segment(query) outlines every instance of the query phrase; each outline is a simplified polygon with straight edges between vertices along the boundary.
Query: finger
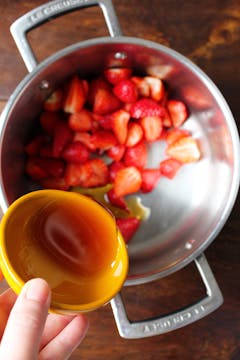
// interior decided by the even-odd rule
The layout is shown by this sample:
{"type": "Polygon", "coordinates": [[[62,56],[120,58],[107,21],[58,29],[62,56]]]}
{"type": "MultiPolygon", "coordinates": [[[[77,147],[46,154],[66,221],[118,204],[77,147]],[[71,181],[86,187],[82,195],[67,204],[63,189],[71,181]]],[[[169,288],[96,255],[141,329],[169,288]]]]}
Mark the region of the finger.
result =
{"type": "Polygon", "coordinates": [[[7,321],[11,310],[17,298],[17,295],[10,289],[8,289],[0,295],[0,340],[2,337],[3,333],[6,326],[7,321]]]}
{"type": "Polygon", "coordinates": [[[47,319],[42,337],[40,345],[40,349],[44,348],[50,341],[54,338],[72,321],[73,317],[74,316],[65,316],[61,315],[49,314],[47,318],[47,319]]]}
{"type": "Polygon", "coordinates": [[[47,316],[50,299],[50,290],[47,283],[41,279],[34,279],[26,283],[21,293],[17,299],[10,314],[2,340],[0,348],[0,359],[11,360],[9,359],[28,360],[38,359],[39,344],[47,316]]]}
{"type": "Polygon", "coordinates": [[[56,359],[60,360],[64,360],[68,359],[72,352],[76,349],[83,339],[87,331],[88,327],[88,322],[87,318],[83,315],[79,315],[74,317],[70,323],[47,345],[44,347],[40,353],[39,360],[56,359]]]}

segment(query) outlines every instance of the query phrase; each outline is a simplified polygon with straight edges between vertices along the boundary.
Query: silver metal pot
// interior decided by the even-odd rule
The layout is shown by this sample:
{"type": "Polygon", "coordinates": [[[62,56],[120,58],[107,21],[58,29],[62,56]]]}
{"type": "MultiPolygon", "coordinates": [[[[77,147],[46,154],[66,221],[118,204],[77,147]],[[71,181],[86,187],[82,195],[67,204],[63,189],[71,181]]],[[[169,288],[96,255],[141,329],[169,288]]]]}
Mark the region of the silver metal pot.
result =
{"type": "MultiPolygon", "coordinates": [[[[128,65],[141,73],[160,74],[175,91],[176,95],[186,102],[190,110],[190,118],[184,126],[193,132],[201,147],[202,159],[197,163],[184,166],[173,181],[162,178],[155,192],[142,196],[142,202],[151,208],[151,217],[142,225],[141,229],[129,245],[130,268],[125,286],[129,286],[146,283],[168,275],[195,261],[206,288],[206,296],[197,303],[166,316],[133,323],[128,320],[125,308],[120,293],[111,302],[113,311],[120,335],[126,338],[138,338],[160,334],[186,325],[201,318],[217,308],[224,300],[203,252],[216,237],[224,225],[234,205],[239,185],[239,137],[233,117],[222,95],[213,83],[197,66],[180,54],[169,48],[147,40],[122,36],[119,24],[110,0],[57,0],[42,5],[20,18],[12,25],[11,30],[29,73],[17,87],[10,98],[1,116],[1,141],[0,145],[1,167],[0,173],[1,193],[0,204],[4,212],[18,196],[37,188],[24,175],[24,146],[34,125],[34,120],[41,111],[43,100],[56,88],[72,75],[77,72],[84,77],[89,75],[98,74],[105,66],[128,65]],[[26,32],[51,18],[80,7],[86,7],[98,4],[102,8],[111,37],[92,39],[72,45],[59,51],[38,65],[26,37],[26,32]]],[[[151,147],[149,163],[153,166],[159,157],[159,151],[163,150],[159,145],[155,144],[151,147]]]]}

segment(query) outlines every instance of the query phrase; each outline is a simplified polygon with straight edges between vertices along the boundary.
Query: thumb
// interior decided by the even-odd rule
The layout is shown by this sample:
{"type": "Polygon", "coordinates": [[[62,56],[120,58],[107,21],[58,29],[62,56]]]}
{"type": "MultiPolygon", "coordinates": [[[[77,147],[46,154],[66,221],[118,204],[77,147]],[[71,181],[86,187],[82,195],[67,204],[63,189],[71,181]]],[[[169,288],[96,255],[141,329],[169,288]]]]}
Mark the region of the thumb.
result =
{"type": "Polygon", "coordinates": [[[0,359],[11,360],[9,359],[30,360],[38,359],[39,345],[46,320],[50,301],[50,290],[48,285],[43,279],[33,279],[26,283],[15,303],[10,314],[2,339],[0,349],[0,359]]]}

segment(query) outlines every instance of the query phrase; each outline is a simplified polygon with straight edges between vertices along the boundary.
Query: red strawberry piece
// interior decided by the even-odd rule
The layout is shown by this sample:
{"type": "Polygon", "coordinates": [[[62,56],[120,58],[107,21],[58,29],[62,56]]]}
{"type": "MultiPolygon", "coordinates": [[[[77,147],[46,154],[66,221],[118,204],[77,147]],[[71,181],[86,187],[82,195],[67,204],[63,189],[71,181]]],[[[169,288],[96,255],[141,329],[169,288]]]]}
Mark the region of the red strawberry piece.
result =
{"type": "Polygon", "coordinates": [[[135,217],[130,217],[132,218],[118,218],[116,219],[116,223],[126,243],[129,242],[138,229],[141,223],[139,219],[135,217]]]}
{"type": "Polygon", "coordinates": [[[72,138],[73,135],[66,122],[64,121],[58,121],[58,122],[55,126],[53,136],[53,156],[56,157],[60,157],[61,153],[63,149],[67,143],[71,142],[72,138]]]}
{"type": "Polygon", "coordinates": [[[127,103],[131,103],[136,101],[138,97],[138,94],[136,85],[132,81],[128,79],[129,80],[124,80],[118,83],[114,86],[113,91],[113,92],[122,102],[127,103]]]}
{"type": "Polygon", "coordinates": [[[157,102],[162,100],[164,96],[165,92],[164,85],[162,80],[156,77],[151,76],[148,76],[144,77],[144,79],[149,86],[150,90],[150,95],[153,100],[157,101],[157,102]]]}
{"type": "Polygon", "coordinates": [[[36,135],[24,148],[24,149],[27,155],[31,156],[36,155],[38,155],[42,146],[42,145],[45,141],[45,137],[42,135],[36,135]]]}
{"type": "Polygon", "coordinates": [[[160,117],[158,116],[147,116],[140,119],[140,123],[144,131],[144,134],[145,138],[148,142],[152,142],[158,139],[159,139],[160,136],[162,131],[162,121],[160,117]]]}
{"type": "Polygon", "coordinates": [[[98,114],[107,114],[112,112],[120,108],[121,106],[121,101],[111,92],[104,89],[99,89],[96,94],[94,101],[93,107],[93,111],[98,114]]]}
{"type": "Polygon", "coordinates": [[[115,137],[112,132],[105,130],[99,130],[95,132],[92,135],[91,141],[95,149],[106,150],[107,150],[116,145],[117,141],[115,137]]]}
{"type": "Polygon", "coordinates": [[[96,150],[95,147],[95,146],[92,141],[92,135],[90,133],[86,132],[75,132],[73,138],[74,143],[75,141],[80,142],[84,145],[92,152],[96,150]]]}
{"type": "Polygon", "coordinates": [[[166,147],[166,154],[171,157],[179,161],[184,163],[195,162],[199,160],[201,156],[201,154],[197,141],[190,136],[186,137],[183,137],[179,139],[166,147]]]}
{"type": "Polygon", "coordinates": [[[130,113],[132,117],[137,119],[148,116],[157,116],[161,117],[164,113],[163,107],[157,103],[157,102],[152,99],[144,98],[141,99],[132,104],[130,111],[130,113]]]}
{"type": "Polygon", "coordinates": [[[166,140],[167,144],[171,144],[179,139],[183,137],[190,136],[191,134],[188,130],[176,128],[175,128],[168,130],[168,131],[166,135],[166,140]]]}
{"type": "Polygon", "coordinates": [[[25,167],[25,170],[29,177],[34,180],[39,180],[47,177],[48,175],[46,171],[35,161],[35,157],[29,157],[27,160],[25,167]]]}
{"type": "Polygon", "coordinates": [[[127,138],[128,128],[128,123],[130,119],[130,114],[126,111],[121,109],[117,111],[112,113],[110,116],[112,125],[112,129],[114,133],[117,140],[118,140],[119,144],[125,144],[127,138]]]}
{"type": "Polygon", "coordinates": [[[167,108],[171,117],[173,126],[176,128],[180,127],[187,119],[188,117],[188,111],[186,105],[182,102],[183,101],[171,99],[173,100],[168,100],[167,104],[167,108]]]}
{"type": "Polygon", "coordinates": [[[66,183],[64,178],[60,177],[49,177],[42,179],[39,181],[42,187],[46,189],[54,189],[67,191],[69,188],[69,187],[66,183]]]}
{"type": "Polygon", "coordinates": [[[65,174],[65,181],[68,186],[80,186],[88,188],[89,187],[93,187],[106,185],[108,183],[109,177],[107,165],[105,164],[103,160],[97,158],[89,160],[82,164],[70,163],[67,164],[65,174]]]}
{"type": "Polygon", "coordinates": [[[125,166],[134,166],[138,168],[142,168],[146,166],[147,162],[147,146],[145,141],[142,141],[132,147],[128,147],[125,152],[123,160],[125,166]]]}
{"type": "Polygon", "coordinates": [[[147,83],[143,77],[142,77],[135,76],[131,77],[132,82],[134,82],[137,87],[138,93],[141,97],[150,97],[150,87],[148,83],[147,83]]]}
{"type": "Polygon", "coordinates": [[[181,167],[183,164],[179,161],[173,158],[169,158],[164,160],[160,163],[160,170],[161,174],[170,179],[173,179],[178,171],[181,167]]]}
{"type": "Polygon", "coordinates": [[[40,116],[40,123],[42,128],[47,134],[52,135],[54,131],[56,125],[59,120],[61,120],[61,115],[57,112],[44,111],[40,116]]]}
{"type": "Polygon", "coordinates": [[[134,166],[130,166],[123,169],[121,169],[117,172],[113,183],[114,187],[113,187],[116,197],[122,197],[136,192],[140,190],[142,180],[140,171],[135,167],[134,166]]]}
{"type": "Polygon", "coordinates": [[[60,88],[56,90],[44,101],[43,106],[44,110],[51,111],[57,111],[61,109],[62,105],[63,97],[63,92],[60,88]]]}
{"type": "Polygon", "coordinates": [[[26,171],[31,178],[36,179],[41,179],[49,176],[58,177],[62,176],[65,169],[65,165],[62,159],[47,158],[36,156],[34,157],[30,157],[27,162],[26,167],[26,171]]]}
{"type": "Polygon", "coordinates": [[[134,122],[130,122],[128,125],[128,130],[127,139],[125,144],[127,147],[131,147],[134,146],[142,140],[143,136],[143,128],[138,123],[134,122]]]}
{"type": "Polygon", "coordinates": [[[161,117],[163,126],[167,128],[168,128],[172,127],[173,123],[172,125],[172,120],[168,111],[166,108],[163,108],[163,113],[161,117]]]}
{"type": "Polygon", "coordinates": [[[42,157],[53,157],[53,147],[51,142],[47,143],[43,143],[40,149],[39,154],[42,157]]]}
{"type": "Polygon", "coordinates": [[[120,144],[118,145],[113,146],[108,150],[107,154],[110,158],[117,162],[121,160],[124,154],[125,150],[125,146],[120,144]]]}
{"type": "Polygon", "coordinates": [[[151,192],[156,186],[160,178],[161,174],[161,173],[159,169],[143,169],[141,172],[142,178],[141,191],[145,193],[147,192],[151,192]]]}
{"type": "Polygon", "coordinates": [[[85,145],[78,141],[77,141],[70,143],[66,144],[66,145],[63,150],[61,155],[63,159],[67,161],[67,162],[82,163],[86,161],[89,157],[90,154],[89,151],[85,145]]]}
{"type": "Polygon", "coordinates": [[[129,79],[132,73],[132,69],[130,68],[124,68],[118,67],[116,68],[109,68],[104,70],[104,75],[108,82],[114,85],[118,83],[123,80],[129,79]]]}
{"type": "Polygon", "coordinates": [[[101,77],[97,77],[90,81],[89,88],[88,98],[87,100],[90,106],[93,107],[95,99],[96,96],[99,90],[103,89],[107,91],[108,92],[110,92],[112,87],[111,86],[105,79],[101,77]]]}
{"type": "Polygon", "coordinates": [[[111,189],[107,194],[108,199],[111,204],[118,207],[123,209],[127,209],[127,204],[124,198],[125,197],[117,197],[114,191],[114,189],[111,189]]]}
{"type": "Polygon", "coordinates": [[[64,101],[63,106],[63,110],[68,113],[75,113],[80,111],[83,107],[86,101],[87,97],[86,89],[87,91],[86,81],[82,80],[77,76],[74,76],[70,81],[64,101]]]}
{"type": "Polygon", "coordinates": [[[92,129],[92,126],[93,118],[90,111],[87,110],[83,108],[83,109],[76,113],[72,114],[69,115],[68,120],[69,127],[74,131],[88,131],[92,129]]]}
{"type": "Polygon", "coordinates": [[[109,178],[111,182],[113,182],[115,178],[118,171],[125,168],[125,166],[122,162],[118,161],[115,161],[113,162],[108,166],[109,170],[109,178]]]}

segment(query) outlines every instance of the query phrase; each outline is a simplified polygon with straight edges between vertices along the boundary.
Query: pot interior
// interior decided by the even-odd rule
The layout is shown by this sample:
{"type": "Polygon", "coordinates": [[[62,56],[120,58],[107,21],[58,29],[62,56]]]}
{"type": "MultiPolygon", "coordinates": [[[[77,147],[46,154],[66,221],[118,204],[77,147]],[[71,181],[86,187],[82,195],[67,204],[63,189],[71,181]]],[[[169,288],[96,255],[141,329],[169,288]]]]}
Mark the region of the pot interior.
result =
{"type": "MultiPolygon", "coordinates": [[[[43,100],[76,71],[82,77],[94,76],[107,66],[131,66],[138,74],[155,74],[165,80],[174,91],[173,97],[182,99],[188,105],[190,116],[183,128],[190,130],[199,143],[202,157],[199,162],[183,166],[173,180],[162,177],[157,187],[152,193],[141,195],[142,203],[151,209],[151,214],[148,220],[142,224],[140,229],[129,244],[130,268],[126,285],[141,283],[166,275],[185,265],[206,248],[219,232],[229,216],[236,197],[239,181],[239,143],[237,131],[231,112],[219,91],[207,76],[188,60],[174,51],[158,44],[143,40],[124,37],[117,38],[101,38],[79,43],[65,49],[44,61],[18,85],[2,115],[1,124],[1,184],[2,188],[1,203],[3,210],[19,196],[38,187],[24,176],[24,144],[28,141],[35,125],[35,120],[41,111],[43,100]]],[[[158,166],[160,154],[164,152],[164,145],[160,142],[151,145],[148,167],[158,166]]]]}

